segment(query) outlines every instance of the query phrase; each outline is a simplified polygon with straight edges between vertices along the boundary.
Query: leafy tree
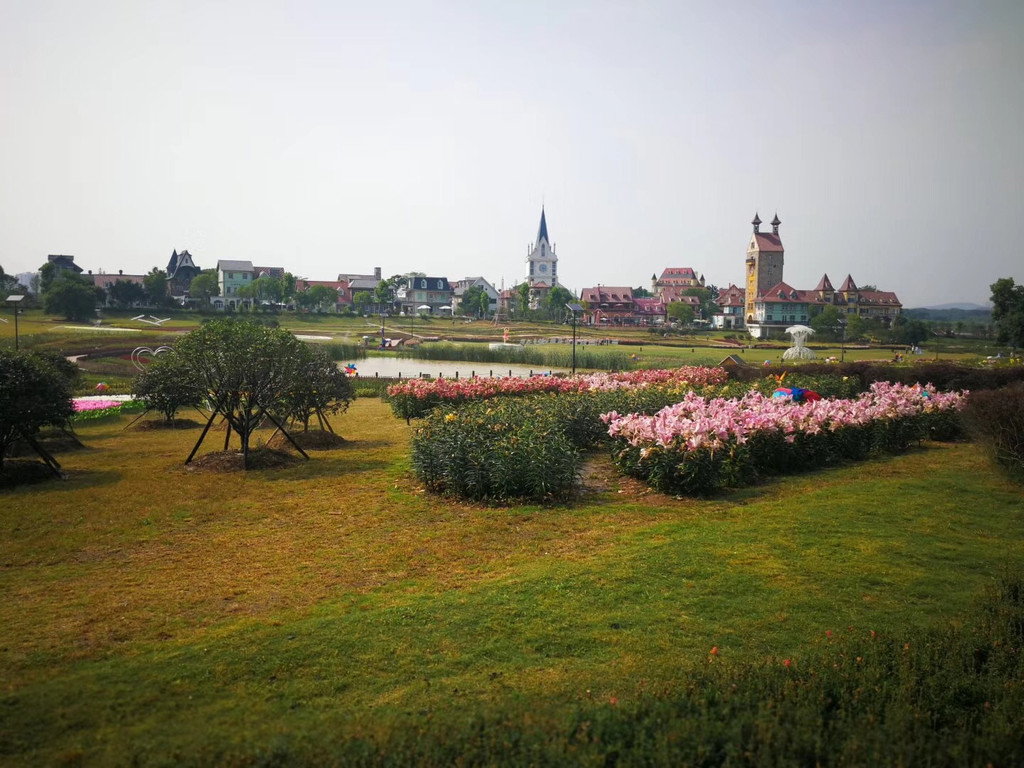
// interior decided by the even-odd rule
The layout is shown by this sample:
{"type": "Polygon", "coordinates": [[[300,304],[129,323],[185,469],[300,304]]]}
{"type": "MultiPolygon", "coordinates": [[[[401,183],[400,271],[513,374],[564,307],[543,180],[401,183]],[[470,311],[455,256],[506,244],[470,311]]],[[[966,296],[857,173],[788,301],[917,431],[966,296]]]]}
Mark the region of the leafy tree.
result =
{"type": "Polygon", "coordinates": [[[15,292],[20,293],[24,292],[15,277],[5,273],[3,267],[0,265],[0,292],[4,293],[1,299],[15,292]]]}
{"type": "Polygon", "coordinates": [[[904,344],[908,346],[914,346],[927,339],[930,334],[928,324],[920,320],[911,320],[901,315],[896,318],[896,320],[893,325],[891,336],[892,341],[899,344],[904,344]]]}
{"type": "Polygon", "coordinates": [[[458,314],[468,316],[479,317],[480,312],[479,307],[479,295],[484,291],[479,285],[473,285],[466,289],[463,293],[459,301],[458,310],[458,314]]]}
{"type": "Polygon", "coordinates": [[[78,275],[70,273],[64,273],[53,278],[43,296],[45,312],[60,315],[71,321],[83,321],[91,318],[101,294],[94,285],[78,275]]]}
{"type": "Polygon", "coordinates": [[[219,296],[220,292],[216,269],[207,269],[202,271],[191,280],[189,291],[190,297],[198,300],[202,302],[207,302],[213,297],[219,296]]]}
{"type": "Polygon", "coordinates": [[[311,419],[316,416],[321,428],[333,432],[327,416],[344,412],[355,395],[350,379],[323,350],[303,343],[298,349],[296,380],[284,395],[281,401],[282,411],[292,420],[302,424],[304,431],[308,431],[311,419]]]}
{"type": "Polygon", "coordinates": [[[166,422],[171,422],[179,408],[191,406],[198,408],[206,400],[206,393],[190,368],[184,364],[177,353],[173,350],[158,356],[140,373],[132,380],[132,392],[135,397],[144,403],[147,408],[162,413],[166,422]]]}
{"type": "Polygon", "coordinates": [[[360,314],[365,314],[368,306],[373,300],[373,296],[369,291],[363,290],[355,293],[352,298],[355,306],[360,314]]]}
{"type": "Polygon", "coordinates": [[[165,271],[159,268],[155,267],[143,277],[143,286],[146,298],[152,306],[162,306],[167,304],[169,300],[168,287],[168,279],[165,271]]]}
{"type": "Polygon", "coordinates": [[[145,297],[145,290],[143,286],[134,282],[125,280],[117,279],[109,288],[109,294],[110,300],[120,307],[125,308],[132,306],[134,304],[142,302],[145,297]]]}
{"type": "Polygon", "coordinates": [[[59,271],[54,263],[48,261],[40,267],[39,274],[40,279],[39,284],[39,294],[45,294],[48,290],[58,275],[59,271]]]}
{"type": "Polygon", "coordinates": [[[686,326],[692,323],[695,317],[695,310],[690,304],[683,302],[670,302],[667,307],[666,311],[669,318],[677,322],[681,326],[686,326]]]}
{"type": "Polygon", "coordinates": [[[270,418],[288,436],[274,414],[289,391],[300,384],[301,343],[289,332],[243,320],[224,319],[211,322],[185,336],[174,345],[173,352],[187,372],[188,377],[196,382],[207,395],[213,410],[210,421],[186,462],[190,461],[202,442],[210,425],[217,414],[222,414],[229,426],[240,438],[246,469],[251,435],[265,418],[270,418]]]}
{"type": "Polygon", "coordinates": [[[296,276],[289,272],[285,272],[281,281],[282,292],[281,297],[281,301],[288,302],[294,298],[297,288],[297,280],[296,276]]]}
{"type": "Polygon", "coordinates": [[[858,314],[848,316],[845,332],[845,341],[856,341],[862,339],[868,331],[868,324],[866,320],[858,314]]]}
{"type": "Polygon", "coordinates": [[[0,472],[3,468],[3,459],[12,443],[20,437],[29,441],[56,472],[59,465],[38,448],[34,437],[43,426],[63,426],[73,414],[72,385],[68,373],[43,356],[0,348],[0,472]]]}
{"type": "Polygon", "coordinates": [[[524,282],[516,286],[515,290],[518,296],[518,307],[521,318],[525,319],[530,311],[530,287],[528,283],[524,282]]]}
{"type": "Polygon", "coordinates": [[[703,319],[708,319],[714,314],[715,310],[713,303],[713,295],[711,290],[707,288],[697,287],[692,287],[685,290],[683,294],[684,295],[697,297],[700,302],[699,316],[703,319]]]}
{"type": "Polygon", "coordinates": [[[871,284],[866,284],[858,286],[858,287],[861,292],[877,292],[878,290],[877,285],[871,284]]]}
{"type": "Polygon", "coordinates": [[[634,298],[648,298],[652,297],[652,293],[648,289],[641,287],[635,287],[637,288],[632,288],[631,293],[634,298]]]}
{"type": "Polygon", "coordinates": [[[252,289],[252,298],[261,301],[268,301],[274,303],[281,303],[283,296],[283,284],[281,280],[268,275],[263,275],[251,283],[252,289]]]}
{"type": "Polygon", "coordinates": [[[380,308],[392,304],[394,297],[394,284],[395,277],[388,280],[381,280],[377,285],[374,291],[374,299],[380,308]]]}
{"type": "Polygon", "coordinates": [[[338,293],[337,289],[323,285],[315,285],[307,291],[312,307],[318,312],[328,310],[337,304],[338,297],[338,293]]]}
{"type": "Polygon", "coordinates": [[[1017,348],[1024,347],[1024,284],[1016,285],[1013,278],[1001,278],[990,286],[992,292],[991,299],[993,306],[992,317],[996,326],[998,342],[1011,345],[1011,353],[1015,354],[1017,348]]]}
{"type": "Polygon", "coordinates": [[[809,325],[815,332],[817,338],[824,340],[838,340],[841,336],[843,319],[843,315],[837,307],[833,305],[827,305],[814,315],[811,319],[809,325]]]}
{"type": "Polygon", "coordinates": [[[562,286],[556,285],[549,290],[542,303],[542,309],[549,320],[560,320],[565,317],[567,313],[566,304],[576,301],[575,296],[568,290],[562,286]]]}

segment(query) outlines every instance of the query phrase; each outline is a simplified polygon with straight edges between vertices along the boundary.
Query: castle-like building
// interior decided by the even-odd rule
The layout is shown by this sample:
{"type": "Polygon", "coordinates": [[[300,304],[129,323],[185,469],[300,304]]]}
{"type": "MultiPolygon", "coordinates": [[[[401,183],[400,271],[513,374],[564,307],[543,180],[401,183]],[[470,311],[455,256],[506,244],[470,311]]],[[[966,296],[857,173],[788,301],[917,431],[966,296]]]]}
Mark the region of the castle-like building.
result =
{"type": "MultiPolygon", "coordinates": [[[[814,290],[797,290],[784,281],[783,274],[785,252],[779,232],[781,222],[776,213],[771,223],[772,234],[760,232],[761,220],[756,213],[752,223],[753,229],[746,252],[746,289],[744,299],[744,322],[749,333],[755,338],[783,337],[786,327],[796,324],[805,324],[824,307],[836,306],[842,315],[855,315],[880,321],[884,327],[889,327],[901,311],[902,305],[894,292],[859,289],[849,274],[837,292],[825,273],[814,290]]],[[[733,290],[732,301],[737,300],[733,290]]]]}

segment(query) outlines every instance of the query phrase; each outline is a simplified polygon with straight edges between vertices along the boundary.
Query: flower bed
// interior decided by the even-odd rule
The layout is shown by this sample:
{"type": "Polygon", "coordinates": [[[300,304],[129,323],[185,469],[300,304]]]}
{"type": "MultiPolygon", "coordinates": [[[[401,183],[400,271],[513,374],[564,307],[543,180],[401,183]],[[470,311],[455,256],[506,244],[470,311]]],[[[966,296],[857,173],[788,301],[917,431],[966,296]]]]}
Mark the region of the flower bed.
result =
{"type": "Polygon", "coordinates": [[[877,382],[858,399],[817,401],[795,404],[785,397],[768,397],[754,390],[741,398],[704,398],[690,392],[680,403],[665,408],[653,415],[608,413],[602,416],[614,441],[613,454],[619,467],[626,473],[642,479],[659,491],[680,494],[708,494],[726,486],[744,485],[764,474],[787,472],[878,454],[900,452],[933,430],[947,434],[956,412],[962,407],[965,393],[937,393],[934,388],[877,382]]]}
{"type": "Polygon", "coordinates": [[[138,412],[144,409],[144,404],[135,400],[129,395],[113,395],[109,396],[75,398],[72,403],[75,411],[71,422],[76,423],[106,418],[126,413],[138,412]]]}
{"type": "Polygon", "coordinates": [[[536,376],[525,378],[514,377],[422,380],[414,379],[390,386],[386,392],[394,415],[404,419],[421,418],[434,409],[444,404],[455,404],[504,396],[522,396],[547,393],[582,393],[644,388],[655,386],[682,391],[711,384],[725,383],[727,375],[724,369],[692,366],[687,366],[676,369],[635,371],[611,374],[601,373],[566,377],[536,376]]]}

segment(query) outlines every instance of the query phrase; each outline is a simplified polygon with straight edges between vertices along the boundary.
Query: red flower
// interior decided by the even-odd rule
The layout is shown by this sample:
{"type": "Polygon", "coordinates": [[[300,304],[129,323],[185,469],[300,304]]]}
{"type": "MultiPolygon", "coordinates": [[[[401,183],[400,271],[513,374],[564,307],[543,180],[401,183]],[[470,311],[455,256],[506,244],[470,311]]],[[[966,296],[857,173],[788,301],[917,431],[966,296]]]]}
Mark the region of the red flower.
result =
{"type": "Polygon", "coordinates": [[[826,633],[825,633],[827,637],[831,638],[833,634],[831,630],[826,630],[826,633]]]}
{"type": "Polygon", "coordinates": [[[719,653],[718,646],[713,646],[710,652],[711,656],[718,656],[719,653]]]}

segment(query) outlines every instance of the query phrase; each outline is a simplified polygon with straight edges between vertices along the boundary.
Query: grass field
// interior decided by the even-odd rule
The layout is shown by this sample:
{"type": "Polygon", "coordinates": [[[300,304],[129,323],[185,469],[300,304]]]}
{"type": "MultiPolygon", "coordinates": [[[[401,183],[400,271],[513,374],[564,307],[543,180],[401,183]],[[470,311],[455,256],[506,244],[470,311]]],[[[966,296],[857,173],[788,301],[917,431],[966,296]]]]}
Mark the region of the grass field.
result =
{"type": "Polygon", "coordinates": [[[289,755],[315,759],[321,744],[435,723],[462,723],[469,713],[494,707],[541,713],[588,701],[638,702],[656,692],[682,690],[694,669],[706,666],[713,646],[724,663],[771,663],[812,654],[827,632],[878,630],[911,640],[924,629],[956,624],[978,593],[1009,565],[1024,565],[1024,504],[1020,493],[970,444],[929,444],[904,456],[779,480],[706,501],[665,498],[615,474],[605,455],[592,456],[582,497],[571,506],[491,508],[441,501],[424,493],[408,470],[409,428],[376,399],[364,399],[334,423],[348,444],[286,468],[220,475],[181,467],[199,431],[122,431],[127,419],[89,423],[78,430],[88,448],[59,455],[69,479],[0,492],[0,666],[0,762],[7,764],[268,764],[285,744],[289,755]]]}

